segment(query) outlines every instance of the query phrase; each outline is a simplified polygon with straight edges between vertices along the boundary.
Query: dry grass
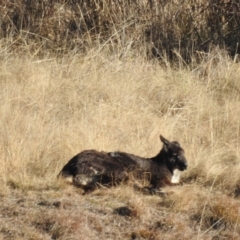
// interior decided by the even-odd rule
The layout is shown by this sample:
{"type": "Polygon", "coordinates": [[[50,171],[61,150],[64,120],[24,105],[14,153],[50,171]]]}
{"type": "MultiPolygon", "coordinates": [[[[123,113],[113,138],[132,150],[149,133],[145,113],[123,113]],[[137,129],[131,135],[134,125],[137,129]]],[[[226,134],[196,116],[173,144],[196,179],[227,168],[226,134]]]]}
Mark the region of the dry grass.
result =
{"type": "Polygon", "coordinates": [[[34,55],[41,55],[47,50],[55,55],[61,55],[73,49],[77,52],[86,52],[90,49],[100,46],[99,50],[106,46],[109,52],[117,54],[120,58],[125,58],[126,52],[148,56],[150,58],[157,57],[162,60],[163,56],[175,61],[179,55],[191,65],[193,59],[197,60],[196,51],[204,52],[209,51],[213,45],[227,49],[232,57],[236,58],[240,52],[239,45],[239,36],[240,18],[239,14],[240,4],[238,0],[224,0],[214,1],[200,0],[196,1],[188,0],[179,0],[164,1],[152,0],[118,1],[100,0],[94,1],[70,0],[46,1],[40,0],[30,1],[17,0],[0,2],[0,33],[1,41],[8,41],[16,51],[27,45],[34,55]]]}
{"type": "Polygon", "coordinates": [[[240,209],[239,197],[240,193],[240,151],[239,147],[240,139],[240,66],[229,59],[225,53],[219,50],[208,54],[194,70],[163,68],[159,64],[129,57],[121,61],[113,56],[92,52],[83,57],[74,54],[58,59],[44,57],[38,60],[31,55],[6,54],[0,61],[0,92],[1,100],[0,111],[1,115],[0,138],[0,200],[0,238],[5,239],[214,239],[237,239],[240,233],[239,219],[240,209]],[[145,195],[136,191],[130,186],[124,185],[110,189],[100,189],[90,195],[82,196],[80,190],[56,180],[56,176],[64,164],[75,154],[84,149],[112,150],[123,150],[143,156],[151,156],[157,153],[161,146],[158,137],[159,133],[171,140],[178,140],[184,148],[189,162],[189,168],[183,175],[184,186],[166,188],[166,196],[145,195]]]}

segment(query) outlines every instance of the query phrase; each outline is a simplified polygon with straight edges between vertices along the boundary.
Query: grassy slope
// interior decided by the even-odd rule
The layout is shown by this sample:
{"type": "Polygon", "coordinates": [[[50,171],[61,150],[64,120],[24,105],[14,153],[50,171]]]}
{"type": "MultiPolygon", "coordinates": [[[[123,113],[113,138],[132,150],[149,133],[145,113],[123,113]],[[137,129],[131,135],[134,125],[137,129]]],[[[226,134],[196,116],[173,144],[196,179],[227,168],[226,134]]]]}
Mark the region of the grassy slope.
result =
{"type": "Polygon", "coordinates": [[[20,56],[7,54],[0,61],[0,93],[1,99],[0,112],[1,116],[0,137],[0,201],[0,238],[5,239],[211,239],[215,236],[225,239],[237,239],[240,233],[239,218],[239,209],[240,181],[239,177],[240,163],[239,149],[240,137],[240,65],[235,64],[219,51],[209,56],[193,70],[167,68],[139,59],[130,58],[121,61],[112,57],[94,54],[83,58],[75,55],[61,59],[48,59],[36,60],[28,56],[20,56]],[[189,168],[183,175],[183,186],[166,188],[167,196],[150,196],[134,191],[131,186],[121,186],[111,189],[101,189],[89,195],[82,196],[80,190],[57,181],[56,176],[63,165],[75,154],[84,149],[112,150],[123,150],[142,156],[151,156],[157,153],[162,145],[157,137],[161,134],[171,140],[178,140],[184,148],[189,162],[189,168]],[[116,208],[127,206],[130,217],[116,213],[116,208]]]}

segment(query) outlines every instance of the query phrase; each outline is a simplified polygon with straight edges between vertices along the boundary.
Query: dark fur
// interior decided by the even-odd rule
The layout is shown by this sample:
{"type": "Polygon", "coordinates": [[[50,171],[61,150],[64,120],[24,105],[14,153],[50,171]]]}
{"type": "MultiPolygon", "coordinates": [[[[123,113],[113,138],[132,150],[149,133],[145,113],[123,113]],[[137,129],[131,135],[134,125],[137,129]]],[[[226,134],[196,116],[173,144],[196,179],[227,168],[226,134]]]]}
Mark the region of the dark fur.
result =
{"type": "Polygon", "coordinates": [[[87,190],[96,188],[96,184],[108,185],[112,185],[129,179],[130,174],[137,178],[142,178],[144,174],[148,174],[150,178],[150,183],[152,188],[157,189],[166,185],[172,185],[171,180],[175,169],[182,171],[187,168],[187,161],[184,155],[184,151],[177,141],[170,142],[162,136],[159,137],[163,143],[163,146],[160,152],[155,157],[149,158],[144,158],[136,156],[135,155],[123,152],[99,152],[95,150],[86,150],[73,157],[62,169],[58,176],[67,177],[73,177],[73,183],[82,187],[87,190]]]}

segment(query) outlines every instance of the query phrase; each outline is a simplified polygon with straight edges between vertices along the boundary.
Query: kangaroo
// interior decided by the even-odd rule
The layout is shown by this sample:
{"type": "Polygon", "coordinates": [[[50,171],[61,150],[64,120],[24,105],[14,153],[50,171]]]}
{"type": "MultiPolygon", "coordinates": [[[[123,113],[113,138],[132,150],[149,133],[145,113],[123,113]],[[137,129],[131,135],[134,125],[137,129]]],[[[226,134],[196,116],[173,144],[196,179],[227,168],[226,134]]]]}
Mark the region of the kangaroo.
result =
{"type": "Polygon", "coordinates": [[[158,189],[165,186],[178,184],[180,180],[180,171],[186,170],[188,165],[184,154],[184,150],[177,141],[169,141],[160,134],[160,139],[163,144],[163,146],[159,153],[155,157],[147,158],[140,157],[129,153],[117,151],[113,152],[101,152],[94,150],[84,150],[75,156],[63,167],[58,176],[70,180],[74,185],[82,187],[85,191],[94,190],[97,186],[99,184],[107,186],[111,186],[129,180],[131,174],[135,178],[141,178],[148,173],[150,180],[150,187],[153,189],[158,189]]]}

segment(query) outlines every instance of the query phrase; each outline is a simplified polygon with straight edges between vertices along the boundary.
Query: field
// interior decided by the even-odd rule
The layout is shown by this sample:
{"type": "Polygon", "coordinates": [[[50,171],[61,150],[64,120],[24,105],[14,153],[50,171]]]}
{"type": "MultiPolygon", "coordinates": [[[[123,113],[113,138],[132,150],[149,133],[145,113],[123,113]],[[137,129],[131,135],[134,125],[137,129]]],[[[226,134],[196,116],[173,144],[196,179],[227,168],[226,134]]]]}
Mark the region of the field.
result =
{"type": "MultiPolygon", "coordinates": [[[[205,1],[175,0],[167,1],[147,0],[125,1],[38,0],[32,1],[15,0],[0,2],[0,163],[0,240],[42,239],[79,240],[107,239],[116,240],[190,240],[234,240],[240,239],[240,74],[239,53],[240,3],[236,0],[205,1]],[[144,157],[151,157],[157,154],[163,145],[158,138],[160,134],[171,141],[177,140],[185,150],[189,168],[183,172],[180,186],[162,188],[164,193],[152,195],[138,190],[130,183],[108,188],[101,186],[94,192],[83,195],[81,189],[57,179],[58,173],[71,157],[86,149],[113,151],[120,150],[144,157]]],[[[142,180],[141,185],[148,184],[142,180]]]]}
{"type": "Polygon", "coordinates": [[[240,65],[229,58],[225,52],[217,48],[213,51],[205,54],[195,68],[182,67],[181,61],[178,66],[173,66],[166,60],[164,64],[129,55],[121,60],[116,55],[94,50],[83,56],[73,53],[57,58],[46,56],[37,58],[29,53],[22,54],[12,53],[3,48],[0,63],[0,94],[1,98],[0,113],[1,117],[0,136],[0,201],[0,239],[165,239],[239,239],[240,231],[240,177],[240,65]],[[160,134],[171,140],[178,140],[185,150],[189,166],[182,176],[182,185],[174,187],[166,187],[164,195],[147,195],[135,190],[131,185],[125,184],[112,188],[101,188],[88,195],[82,195],[81,190],[58,180],[56,177],[62,167],[72,156],[85,149],[93,149],[111,151],[120,150],[146,157],[154,156],[162,148],[159,139],[160,134]]]}

